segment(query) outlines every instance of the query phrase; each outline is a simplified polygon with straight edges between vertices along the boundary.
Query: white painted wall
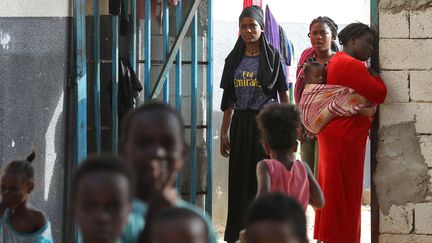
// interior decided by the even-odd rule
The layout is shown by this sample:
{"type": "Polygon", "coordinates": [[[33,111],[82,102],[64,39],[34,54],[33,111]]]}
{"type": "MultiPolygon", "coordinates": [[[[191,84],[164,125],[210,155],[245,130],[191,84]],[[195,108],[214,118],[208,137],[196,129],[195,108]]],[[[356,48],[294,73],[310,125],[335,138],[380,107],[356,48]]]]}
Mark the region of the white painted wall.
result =
{"type": "Polygon", "coordinates": [[[72,16],[72,0],[1,0],[0,11],[0,17],[65,17],[72,16]]]}

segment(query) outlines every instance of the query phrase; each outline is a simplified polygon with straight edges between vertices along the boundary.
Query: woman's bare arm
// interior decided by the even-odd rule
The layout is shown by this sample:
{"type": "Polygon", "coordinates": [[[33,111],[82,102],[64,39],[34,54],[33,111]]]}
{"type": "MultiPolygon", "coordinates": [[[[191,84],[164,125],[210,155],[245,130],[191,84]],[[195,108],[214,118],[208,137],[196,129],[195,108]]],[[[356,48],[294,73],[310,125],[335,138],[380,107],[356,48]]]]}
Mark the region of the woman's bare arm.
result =
{"type": "Polygon", "coordinates": [[[228,107],[224,112],[221,128],[220,135],[220,151],[221,155],[225,157],[229,157],[230,153],[230,144],[228,134],[228,132],[231,122],[233,111],[232,107],[228,107]]]}
{"type": "Polygon", "coordinates": [[[289,103],[289,99],[287,91],[279,91],[278,94],[279,92],[280,103],[287,103],[285,104],[289,103]]]}

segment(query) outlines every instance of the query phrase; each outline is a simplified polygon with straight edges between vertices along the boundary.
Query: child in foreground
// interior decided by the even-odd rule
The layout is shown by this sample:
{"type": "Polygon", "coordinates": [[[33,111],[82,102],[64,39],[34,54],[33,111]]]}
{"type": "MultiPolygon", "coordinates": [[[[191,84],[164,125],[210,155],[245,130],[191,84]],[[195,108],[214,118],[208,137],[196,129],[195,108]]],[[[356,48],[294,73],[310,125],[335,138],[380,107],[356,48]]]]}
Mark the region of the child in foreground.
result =
{"type": "Polygon", "coordinates": [[[16,160],[9,163],[6,167],[3,175],[1,179],[1,191],[2,199],[0,203],[0,242],[17,243],[49,243],[53,242],[50,224],[44,213],[33,206],[28,201],[29,194],[34,190],[34,169],[32,165],[36,155],[34,151],[24,160],[16,160]]]}
{"type": "Polygon", "coordinates": [[[296,201],[296,200],[279,193],[271,193],[258,198],[250,207],[247,213],[245,222],[246,226],[245,230],[241,232],[240,238],[242,243],[304,243],[308,242],[306,234],[306,216],[301,206],[296,201]]]}
{"type": "Polygon", "coordinates": [[[295,106],[290,105],[272,104],[264,108],[257,117],[258,126],[262,135],[262,139],[264,150],[271,159],[266,159],[257,163],[257,170],[258,190],[257,197],[272,192],[279,192],[296,199],[305,211],[308,204],[316,208],[322,208],[324,205],[324,197],[320,187],[307,164],[301,161],[294,159],[294,154],[297,149],[297,129],[299,125],[299,116],[295,106]]]}
{"type": "MultiPolygon", "coordinates": [[[[204,210],[197,208],[196,206],[182,200],[178,194],[175,184],[178,173],[181,169],[185,160],[187,147],[184,140],[185,136],[184,125],[182,119],[176,111],[165,104],[157,103],[148,103],[137,108],[128,114],[123,124],[123,138],[121,148],[121,154],[130,165],[136,174],[137,178],[136,184],[137,192],[137,196],[134,200],[134,205],[143,205],[140,207],[134,207],[129,218],[133,218],[137,220],[145,217],[145,228],[137,232],[140,234],[139,242],[148,242],[154,225],[154,220],[157,215],[164,210],[172,207],[187,208],[199,214],[207,224],[208,232],[208,239],[210,243],[216,243],[216,236],[210,219],[205,215],[204,210]]],[[[131,230],[135,224],[130,220],[127,226],[125,232],[134,232],[134,234],[129,234],[129,238],[135,238],[137,230],[131,230]]],[[[123,242],[136,242],[126,240],[122,236],[123,242]]]]}
{"type": "Polygon", "coordinates": [[[73,185],[74,213],[81,232],[83,243],[118,243],[127,220],[131,207],[131,202],[133,195],[131,174],[123,162],[113,157],[107,156],[90,157],[87,161],[82,162],[75,175],[73,185]]]}
{"type": "Polygon", "coordinates": [[[342,86],[326,84],[326,72],[325,65],[319,63],[312,59],[303,65],[305,86],[302,96],[298,105],[302,124],[312,136],[318,134],[323,127],[332,119],[339,116],[352,116],[356,115],[367,116],[372,119],[376,109],[376,105],[372,105],[365,97],[355,92],[355,90],[342,86]]]}
{"type": "Polygon", "coordinates": [[[165,242],[174,243],[209,243],[208,234],[208,229],[205,221],[198,213],[186,208],[170,208],[159,214],[155,220],[150,243],[167,243],[165,242]]]}

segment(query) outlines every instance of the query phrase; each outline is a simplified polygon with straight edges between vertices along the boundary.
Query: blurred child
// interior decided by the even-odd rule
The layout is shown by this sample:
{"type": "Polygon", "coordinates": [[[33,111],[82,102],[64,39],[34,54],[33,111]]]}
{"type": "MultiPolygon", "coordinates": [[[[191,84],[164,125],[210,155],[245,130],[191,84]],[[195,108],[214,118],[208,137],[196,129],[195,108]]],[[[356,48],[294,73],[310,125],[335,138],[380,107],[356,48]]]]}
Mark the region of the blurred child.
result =
{"type": "Polygon", "coordinates": [[[153,229],[150,243],[209,243],[207,225],[204,219],[200,215],[193,211],[186,208],[171,208],[164,211],[156,217],[153,229]]]}
{"type": "Polygon", "coordinates": [[[80,165],[75,175],[73,185],[74,211],[82,236],[82,243],[117,243],[119,240],[131,209],[131,202],[133,195],[131,174],[124,163],[115,158],[108,156],[99,156],[97,157],[89,158],[80,165]]]}
{"type": "Polygon", "coordinates": [[[1,191],[2,199],[0,203],[0,242],[17,243],[41,242],[48,243],[53,242],[50,225],[44,213],[31,205],[28,201],[28,197],[34,188],[34,169],[32,163],[36,156],[34,151],[24,160],[16,160],[9,163],[6,167],[3,175],[1,179],[1,191]]]}
{"type": "Polygon", "coordinates": [[[297,149],[297,130],[299,123],[299,116],[295,106],[289,105],[272,104],[264,108],[257,117],[258,126],[261,132],[264,150],[271,159],[260,161],[257,165],[257,170],[258,190],[257,197],[270,192],[281,192],[296,199],[305,211],[308,203],[317,208],[324,207],[324,199],[323,194],[308,165],[301,161],[294,159],[294,153],[297,149]]]}
{"type": "MultiPolygon", "coordinates": [[[[175,207],[184,207],[203,214],[203,210],[198,209],[197,207],[182,200],[179,196],[175,187],[176,178],[178,173],[181,169],[186,156],[186,144],[184,140],[185,134],[183,121],[176,111],[168,106],[158,103],[149,103],[139,107],[128,114],[123,124],[124,126],[121,153],[134,171],[135,171],[137,179],[136,185],[137,191],[137,198],[134,203],[142,205],[140,210],[135,210],[134,206],[130,217],[137,219],[144,216],[146,217],[146,233],[142,233],[142,239],[148,239],[152,227],[151,221],[155,216],[166,208],[175,207]]],[[[208,235],[210,243],[216,243],[216,236],[210,221],[208,217],[204,217],[207,223],[209,235],[208,235]]],[[[127,228],[133,227],[131,220],[127,228]]]]}
{"type": "Polygon", "coordinates": [[[321,129],[332,119],[339,116],[352,116],[356,115],[367,116],[372,119],[376,109],[376,105],[371,104],[365,97],[355,92],[355,90],[342,86],[326,84],[326,74],[325,65],[318,63],[315,59],[310,59],[307,63],[303,64],[305,87],[298,106],[300,111],[301,121],[311,136],[318,134],[321,129]]]}
{"type": "Polygon", "coordinates": [[[246,223],[246,230],[242,231],[240,237],[242,243],[303,243],[307,242],[306,229],[306,216],[301,206],[293,199],[282,194],[276,193],[272,193],[258,198],[250,207],[246,216],[245,225],[246,223]]]}

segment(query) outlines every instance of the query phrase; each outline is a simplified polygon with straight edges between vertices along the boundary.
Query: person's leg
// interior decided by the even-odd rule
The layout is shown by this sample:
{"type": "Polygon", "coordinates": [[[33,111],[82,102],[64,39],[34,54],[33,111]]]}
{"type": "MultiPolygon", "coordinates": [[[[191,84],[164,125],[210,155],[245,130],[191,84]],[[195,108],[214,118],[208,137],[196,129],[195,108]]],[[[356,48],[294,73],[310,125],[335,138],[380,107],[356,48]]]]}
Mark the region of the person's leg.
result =
{"type": "Polygon", "coordinates": [[[311,169],[314,169],[315,167],[315,139],[310,139],[307,136],[301,144],[300,152],[301,156],[301,160],[307,163],[311,169]]]}
{"type": "Polygon", "coordinates": [[[318,143],[317,139],[314,139],[314,143],[313,141],[314,147],[314,164],[313,171],[316,178],[317,178],[318,172],[318,143]]]}

